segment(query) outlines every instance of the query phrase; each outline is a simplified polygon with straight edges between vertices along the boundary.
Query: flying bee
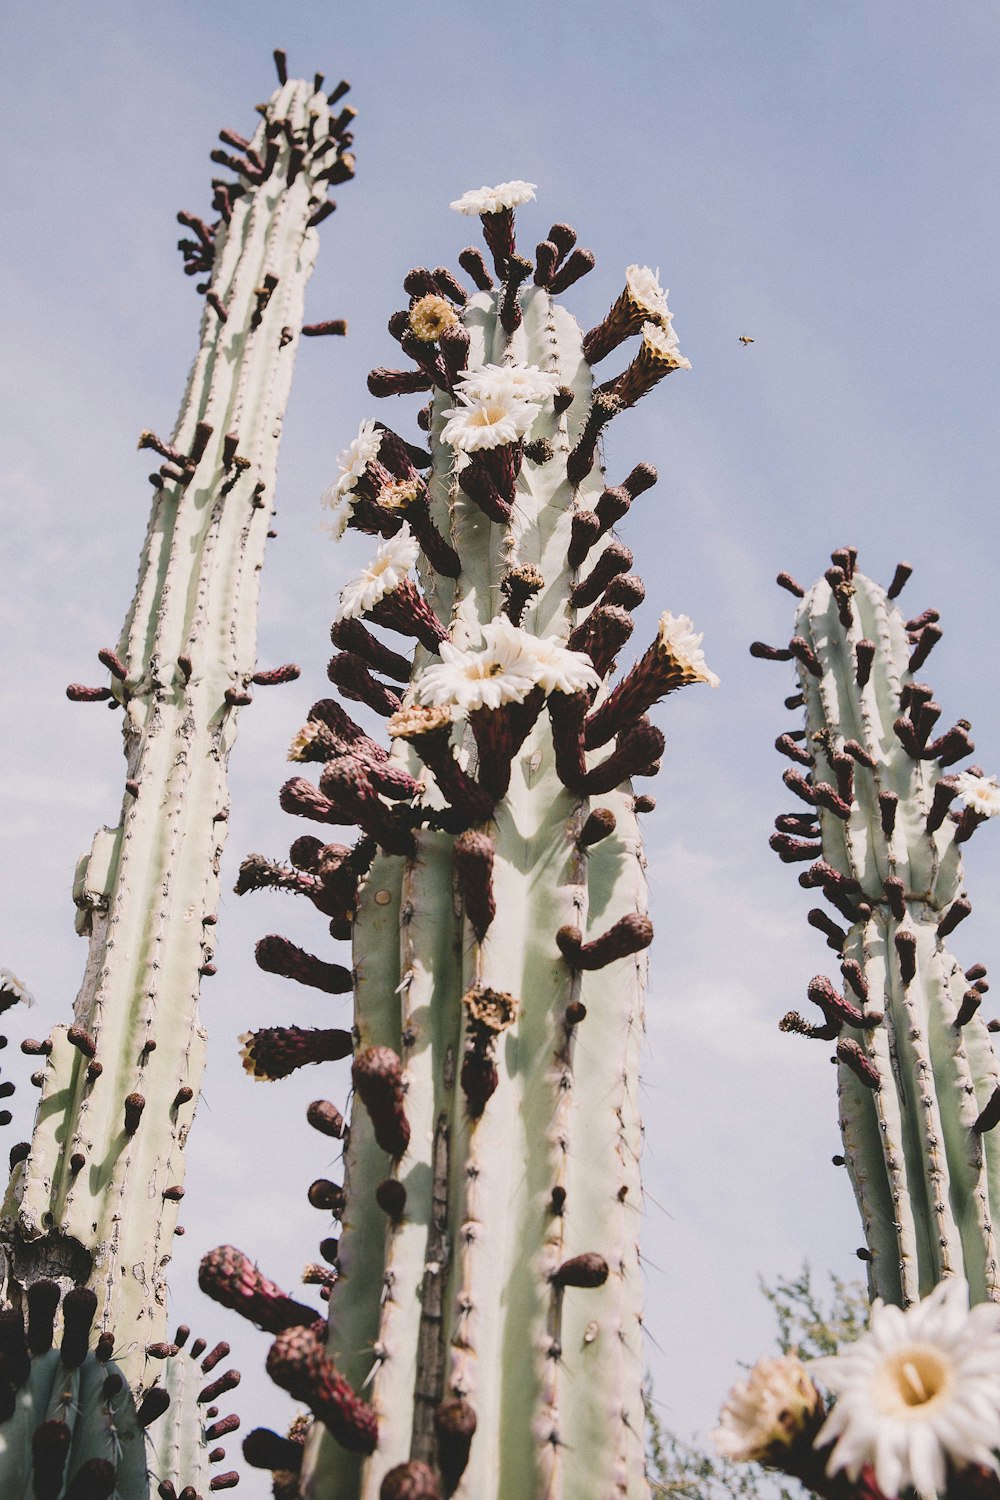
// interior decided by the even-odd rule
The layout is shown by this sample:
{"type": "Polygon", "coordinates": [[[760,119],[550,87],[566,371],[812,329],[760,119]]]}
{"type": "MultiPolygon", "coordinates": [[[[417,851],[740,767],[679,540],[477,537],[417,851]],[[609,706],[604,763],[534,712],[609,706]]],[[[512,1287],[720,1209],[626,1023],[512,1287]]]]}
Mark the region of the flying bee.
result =
{"type": "Polygon", "coordinates": [[[755,341],[753,337],[744,335],[739,337],[739,341],[745,348],[755,341]]]}

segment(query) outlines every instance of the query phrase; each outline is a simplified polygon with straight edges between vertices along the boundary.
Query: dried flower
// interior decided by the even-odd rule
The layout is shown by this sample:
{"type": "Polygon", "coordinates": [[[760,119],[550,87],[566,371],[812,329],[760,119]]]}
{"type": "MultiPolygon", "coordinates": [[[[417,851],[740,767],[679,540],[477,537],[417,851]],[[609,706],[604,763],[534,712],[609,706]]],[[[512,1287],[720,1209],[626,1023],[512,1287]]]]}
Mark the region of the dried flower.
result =
{"type": "Polygon", "coordinates": [[[477,190],[469,190],[449,204],[452,209],[469,216],[479,216],[512,209],[534,199],[536,185],[520,180],[514,180],[491,187],[484,186],[477,190]]]}
{"type": "Polygon", "coordinates": [[[409,313],[409,325],[413,334],[420,342],[431,343],[436,342],[444,332],[457,326],[459,322],[458,316],[449,302],[441,296],[430,294],[417,299],[412,306],[409,313]]]}
{"type": "Polygon", "coordinates": [[[335,620],[356,618],[372,608],[387,594],[399,588],[419,554],[419,544],[410,531],[408,524],[404,522],[396,535],[379,545],[374,559],[362,573],[341,589],[340,602],[335,613],[335,620]]]}
{"type": "Polygon", "coordinates": [[[826,1470],[831,1476],[843,1468],[853,1482],[866,1464],[872,1464],[879,1490],[894,1497],[910,1486],[925,1500],[946,1493],[948,1461],[958,1469],[972,1464],[1000,1473],[995,1450],[1000,1448],[1000,1309],[991,1302],[968,1308],[968,1286],[961,1278],[950,1278],[938,1284],[925,1299],[905,1310],[874,1300],[869,1332],[838,1354],[811,1361],[809,1367],[838,1397],[815,1441],[817,1449],[834,1442],[826,1470]]]}
{"type": "Polygon", "coordinates": [[[710,1433],[720,1456],[732,1462],[764,1462],[777,1456],[778,1450],[790,1447],[822,1409],[822,1402],[805,1366],[795,1355],[759,1359],[751,1371],[748,1380],[738,1382],[730,1392],[720,1414],[719,1425],[710,1433]]]}
{"type": "Polygon", "coordinates": [[[959,774],[956,778],[957,793],[973,811],[983,817],[989,817],[1000,813],[1000,784],[996,777],[984,777],[967,771],[959,774]]]}

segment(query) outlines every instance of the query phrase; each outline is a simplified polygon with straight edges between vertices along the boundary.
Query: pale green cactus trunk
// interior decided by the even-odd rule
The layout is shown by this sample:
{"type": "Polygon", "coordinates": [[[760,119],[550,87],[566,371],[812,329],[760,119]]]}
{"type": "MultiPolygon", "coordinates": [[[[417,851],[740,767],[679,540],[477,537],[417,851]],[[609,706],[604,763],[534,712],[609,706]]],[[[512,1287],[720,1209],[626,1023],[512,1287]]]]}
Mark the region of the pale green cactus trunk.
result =
{"type": "MultiPolygon", "coordinates": [[[[807,813],[781,819],[772,843],[784,859],[820,859],[802,879],[831,897],[847,924],[846,930],[821,913],[809,915],[842,959],[843,995],[815,979],[809,993],[825,1016],[818,1028],[792,1013],[782,1027],[838,1041],[838,1092],[846,1161],[863,1217],[872,1294],[906,1306],[951,1274],[967,1278],[973,1300],[1000,1299],[997,1234],[1000,1217],[1000,1144],[992,1130],[998,1113],[1000,1074],[987,1027],[978,1013],[982,966],[964,971],[949,949],[950,934],[968,911],[959,846],[980,820],[970,805],[959,817],[948,805],[980,776],[956,776],[948,769],[973,749],[963,722],[941,736],[934,726],[940,710],[916,675],[939,632],[934,611],[907,623],[887,592],[854,570],[854,554],[843,548],[827,575],[801,600],[790,650],[798,657],[807,733],[803,740],[780,739],[778,747],[804,763],[801,771],[786,771],[786,783],[817,810],[818,827],[807,813]]],[[[891,593],[897,593],[908,570],[902,567],[891,593]]]]}
{"type": "MultiPolygon", "coordinates": [[[[389,322],[418,371],[372,371],[373,394],[435,388],[423,420],[431,453],[418,456],[388,429],[342,481],[339,504],[348,524],[399,539],[401,505],[420,544],[421,601],[411,582],[340,621],[330,674],[346,694],[392,712],[390,759],[328,700],[316,705],[292,755],[326,762],[318,793],[296,779],[282,793],[288,809],[330,823],[359,822],[367,837],[352,856],[362,878],[344,905],[353,913],[353,975],[269,937],[257,949],[262,966],[336,992],[354,987],[354,1033],[275,1028],[246,1037],[245,1066],[258,1077],[281,1077],[302,1063],[354,1052],[355,1101],[346,1146],[344,1192],[318,1181],[309,1196],[342,1219],[331,1298],[327,1361],[299,1308],[220,1249],[203,1262],[202,1288],[273,1331],[283,1329],[268,1359],[272,1375],[320,1417],[306,1446],[300,1493],[308,1500],[424,1500],[453,1494],[467,1500],[646,1500],[643,1438],[638,1080],[648,923],[642,848],[630,775],[655,773],[664,738],[643,716],[657,698],[688,681],[713,681],[694,642],[693,659],[676,657],[663,634],[611,696],[603,687],[644,591],[611,527],[656,474],[645,465],[610,491],[595,453],[598,428],[683,361],[658,286],[644,315],[611,316],[587,337],[553,297],[594,262],[565,225],[554,226],[532,265],[514,255],[511,222],[498,212],[483,219],[501,285],[494,290],[477,251],[460,258],[480,290],[468,299],[446,271],[414,271],[404,282],[414,301],[389,322]],[[474,445],[466,466],[452,427],[468,375],[492,366],[548,380],[519,438],[474,445]],[[461,659],[483,681],[504,676],[501,662],[475,653],[510,632],[538,673],[501,704],[432,697],[431,680],[461,659]],[[406,688],[364,681],[364,664],[405,679],[410,665],[364,631],[357,614],[419,639],[406,688]],[[596,391],[590,366],[643,324],[652,329],[628,370],[596,391]],[[546,637],[587,680],[542,681],[546,637]],[[399,615],[420,605],[424,624],[410,631],[399,615]]],[[[323,869],[345,871],[347,850],[303,837],[291,851],[301,876],[252,855],[237,890],[269,884],[307,890],[343,936],[323,869]]]]}
{"type": "MultiPolygon", "coordinates": [[[[92,1286],[98,1295],[97,1328],[117,1329],[128,1379],[137,1388],[155,1378],[144,1351],[165,1338],[167,1264],[183,1189],[184,1147],[199,1094],[206,1042],[197,1007],[201,975],[212,972],[219,870],[228,813],[226,771],[240,705],[250,701],[250,683],[297,675],[296,669],[255,677],[258,583],[273,507],[276,458],[303,315],[304,288],[314,264],[328,183],[351,176],[347,110],[334,121],[319,85],[283,81],[266,106],[257,133],[237,160],[217,151],[212,157],[238,168],[236,184],[216,184],[217,225],[182,216],[199,238],[182,244],[190,271],[206,273],[201,343],[170,443],[145,433],[139,443],[163,455],[136,592],[116,651],[101,652],[124,716],[126,791],[119,826],[100,830],[77,874],[78,929],[90,937],[86,970],[70,1026],[57,1026],[45,1045],[40,1104],[29,1154],[15,1169],[2,1212],[8,1298],[45,1275],[92,1286]]],[[[107,690],[73,688],[71,698],[111,697],[107,690]]]]}

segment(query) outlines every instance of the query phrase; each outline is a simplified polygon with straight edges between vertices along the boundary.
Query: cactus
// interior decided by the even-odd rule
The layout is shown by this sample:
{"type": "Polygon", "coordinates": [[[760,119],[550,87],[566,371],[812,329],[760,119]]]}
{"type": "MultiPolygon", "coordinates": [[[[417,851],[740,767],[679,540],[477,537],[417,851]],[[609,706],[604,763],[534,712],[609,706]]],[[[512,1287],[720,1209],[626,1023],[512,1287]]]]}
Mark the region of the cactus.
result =
{"type": "Polygon", "coordinates": [[[113,1339],[104,1334],[93,1352],[87,1347],[98,1300],[90,1288],[72,1288],[63,1300],[61,1348],[53,1347],[60,1289],[53,1281],[35,1280],[27,1290],[27,1328],[18,1308],[0,1312],[0,1349],[3,1357],[0,1378],[0,1479],[4,1496],[41,1500],[107,1500],[115,1494],[123,1500],[144,1500],[149,1495],[143,1427],[159,1413],[155,1401],[138,1410],[121,1369],[111,1359],[113,1339]]]}
{"type": "Polygon", "coordinates": [[[297,668],[255,673],[255,622],[258,581],[272,508],[278,440],[300,333],[343,332],[342,324],[303,325],[303,294],[319,245],[315,227],[331,209],[326,187],[352,176],[350,108],[330,113],[347,84],[324,96],[320,83],[287,81],[283,54],[276,54],[280,82],[251,141],[227,130],[213,160],[235,171],[235,182],[214,182],[215,224],[185,213],[178,216],[193,237],[180,240],[188,274],[205,275],[201,343],[171,440],[144,431],[138,445],[161,456],[136,592],[117,647],[98,652],[111,686],[68,688],[74,701],[106,700],[122,709],[127,767],[121,821],[99,831],[74,883],[78,930],[90,938],[86,970],[70,1024],[57,1026],[48,1040],[25,1045],[43,1056],[40,1102],[30,1148],[18,1157],[3,1208],[2,1239],[11,1299],[43,1276],[94,1288],[101,1336],[117,1328],[127,1379],[138,1392],[155,1373],[148,1350],[164,1342],[166,1266],[183,1190],[183,1150],[198,1096],[206,1037],[197,1014],[200,977],[211,973],[219,868],[227,817],[226,768],[240,706],[250,701],[251,685],[286,680],[297,668]]]}
{"type": "Polygon", "coordinates": [[[996,1227],[1000,1213],[1000,1143],[992,1132],[1000,1117],[1000,1070],[978,1005],[987,986],[981,964],[964,971],[949,949],[950,935],[971,909],[964,885],[960,846],[984,818],[1000,808],[1000,791],[975,766],[957,775],[952,768],[974,750],[965,720],[939,734],[940,705],[917,675],[941,632],[934,609],[906,621],[894,602],[911,570],[901,563],[887,592],[856,571],[855,550],[846,547],[832,554],[832,567],[807,594],[783,573],[777,582],[802,597],[788,649],[755,644],[750,651],[761,658],[796,660],[801,689],[785,705],[805,708],[806,733],[782,734],[776,748],[796,764],[784,772],[784,783],[805,807],[779,817],[770,843],[785,862],[811,861],[799,883],[822,891],[846,926],[818,908],[808,915],[841,961],[842,988],[820,975],[807,988],[821,1018],[815,1023],[792,1012],[781,1023],[784,1030],[835,1042],[844,1157],[863,1217],[871,1292],[888,1302],[909,1306],[950,1274],[966,1278],[974,1301],[1000,1300],[996,1227]]]}
{"type": "MultiPolygon", "coordinates": [[[[532,185],[514,182],[467,196],[452,206],[481,216],[494,273],[476,248],[458,257],[477,289],[470,297],[446,268],[413,270],[403,282],[411,303],[388,324],[414,368],[372,370],[372,394],[430,393],[417,422],[431,436],[428,452],[378,422],[364,422],[329,493],[338,531],[348,525],[383,538],[374,562],[341,596],[329,674],[342,693],[388,719],[390,753],[331,699],[316,702],[289,758],[321,764],[319,786],[297,776],[282,788],[281,805],[300,817],[362,830],[354,846],[299,837],[286,866],[254,854],[244,863],[237,891],[273,887],[305,894],[329,920],[334,938],[353,936],[353,971],[269,935],[257,949],[261,966],[332,994],[354,989],[354,1029],[267,1028],[244,1037],[244,1065],[255,1078],[280,1078],[301,1065],[351,1054],[354,1095],[342,1183],[314,1182],[309,1199],[341,1220],[341,1239],[323,1241],[335,1268],[327,1347],[278,1289],[248,1293],[209,1256],[202,1287],[272,1331],[266,1308],[283,1321],[267,1365],[276,1380],[317,1414],[302,1468],[301,1493],[312,1500],[449,1495],[492,1497],[648,1496],[643,1445],[638,1077],[646,948],[651,940],[638,816],[653,800],[632,794],[631,778],[656,772],[664,738],[646,714],[659,698],[688,682],[713,682],[687,618],[664,615],[657,640],[611,692],[605,686],[645,591],[613,529],[657,474],[642,463],[619,486],[606,486],[596,447],[608,420],[685,361],[679,353],[664,295],[651,271],[635,266],[607,319],[585,336],[555,297],[594,265],[567,224],[555,224],[530,261],[515,250],[513,208],[533,197],[532,185]],[[595,387],[592,367],[635,333],[642,343],[621,374],[595,387]],[[415,641],[413,662],[367,628],[372,623],[415,641]]],[[[308,1117],[325,1134],[345,1133],[336,1107],[317,1101],[308,1117]]],[[[284,1439],[254,1436],[251,1461],[283,1463],[284,1439]]]]}

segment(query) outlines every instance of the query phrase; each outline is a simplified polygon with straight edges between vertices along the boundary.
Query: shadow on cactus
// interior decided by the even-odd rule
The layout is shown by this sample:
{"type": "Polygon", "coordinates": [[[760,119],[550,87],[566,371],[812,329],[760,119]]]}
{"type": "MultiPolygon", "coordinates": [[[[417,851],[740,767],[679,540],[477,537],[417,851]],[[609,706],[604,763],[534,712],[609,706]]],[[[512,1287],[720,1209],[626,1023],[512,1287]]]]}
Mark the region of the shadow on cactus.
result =
{"type": "MultiPolygon", "coordinates": [[[[336,535],[350,527],[380,538],[372,563],[343,590],[332,628],[331,682],[389,736],[367,731],[334,698],[319,699],[292,744],[290,759],[318,766],[318,782],[296,775],[280,792],[288,813],[360,835],[353,844],[299,836],[285,865],[254,854],[243,865],[237,890],[281,889],[305,895],[354,951],[350,966],[269,935],[256,950],[261,967],[327,993],[355,994],[351,1029],[266,1028],[243,1037],[243,1064],[255,1079],[279,1079],[300,1066],[351,1055],[354,1098],[349,1130],[329,1101],[311,1106],[311,1123],[345,1139],[345,1181],[313,1183],[308,1197],[340,1223],[322,1249],[331,1266],[329,1333],[228,1247],[205,1259],[202,1287],[278,1336],[267,1362],[274,1378],[315,1413],[298,1480],[306,1497],[648,1496],[643,1437],[638,1079],[646,950],[651,940],[638,814],[654,806],[631,782],[657,773],[665,737],[647,715],[662,697],[691,682],[715,683],[688,618],[663,614],[656,639],[612,689],[609,682],[645,591],[616,528],[657,475],[640,463],[617,485],[606,484],[598,451],[607,424],[673,371],[686,367],[656,275],[635,265],[606,319],[585,335],[556,299],[594,265],[569,226],[555,223],[529,260],[515,246],[514,210],[534,198],[532,184],[513,182],[467,194],[451,206],[482,221],[488,255],[468,247],[458,257],[472,292],[445,268],[411,270],[403,282],[410,304],[388,320],[408,366],[371,371],[373,396],[425,394],[419,446],[380,421],[363,422],[326,497],[336,535]],[[634,337],[639,344],[617,373],[597,386],[593,368],[634,337]]],[[[245,1452],[251,1463],[285,1465],[289,1440],[258,1431],[245,1452]]]]}

